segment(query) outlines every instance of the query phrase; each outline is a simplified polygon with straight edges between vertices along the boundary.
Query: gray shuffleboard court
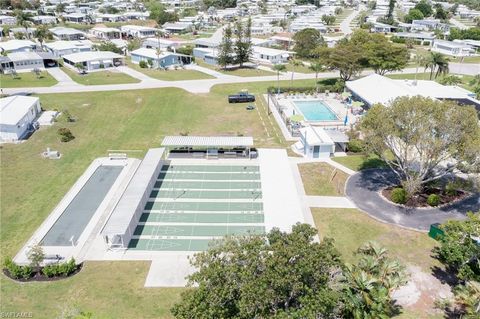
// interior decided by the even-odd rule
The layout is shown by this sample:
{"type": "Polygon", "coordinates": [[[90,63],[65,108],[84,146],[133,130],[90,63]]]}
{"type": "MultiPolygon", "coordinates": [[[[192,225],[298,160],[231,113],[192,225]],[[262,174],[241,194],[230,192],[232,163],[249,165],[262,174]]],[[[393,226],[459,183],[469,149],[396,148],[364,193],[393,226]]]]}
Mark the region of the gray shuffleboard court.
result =
{"type": "Polygon", "coordinates": [[[87,225],[102,202],[123,169],[123,166],[99,166],[63,212],[52,227],[41,241],[42,246],[68,246],[72,245],[71,238],[75,241],[77,241],[87,225]]]}

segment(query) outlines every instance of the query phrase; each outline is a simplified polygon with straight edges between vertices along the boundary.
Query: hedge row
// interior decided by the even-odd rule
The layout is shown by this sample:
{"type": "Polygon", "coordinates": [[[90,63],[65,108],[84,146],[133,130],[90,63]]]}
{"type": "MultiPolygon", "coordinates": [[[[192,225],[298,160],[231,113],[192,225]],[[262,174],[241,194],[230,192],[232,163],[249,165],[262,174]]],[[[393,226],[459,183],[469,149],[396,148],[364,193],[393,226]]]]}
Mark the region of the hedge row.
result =
{"type": "Polygon", "coordinates": [[[53,264],[42,267],[37,271],[34,271],[32,267],[27,265],[25,266],[18,265],[10,258],[6,258],[4,265],[6,270],[11,277],[15,279],[28,279],[33,277],[39,274],[44,276],[48,278],[57,277],[66,277],[72,274],[76,271],[78,267],[75,261],[72,257],[68,262],[53,264]]]}

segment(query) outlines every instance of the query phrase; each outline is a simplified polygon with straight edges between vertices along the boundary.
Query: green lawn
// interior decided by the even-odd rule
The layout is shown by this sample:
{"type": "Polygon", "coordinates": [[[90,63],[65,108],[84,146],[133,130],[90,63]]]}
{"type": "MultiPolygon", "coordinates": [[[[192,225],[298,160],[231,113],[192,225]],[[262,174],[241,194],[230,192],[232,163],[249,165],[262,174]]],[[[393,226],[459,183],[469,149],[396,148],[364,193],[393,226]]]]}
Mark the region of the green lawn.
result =
{"type": "Polygon", "coordinates": [[[250,68],[241,68],[234,69],[224,70],[215,66],[206,63],[201,59],[197,58],[195,61],[199,66],[211,69],[219,72],[224,74],[243,77],[260,76],[266,76],[273,75],[277,74],[273,72],[273,69],[271,72],[266,70],[250,68]]]}
{"type": "Polygon", "coordinates": [[[376,241],[389,250],[393,256],[403,262],[416,265],[428,272],[433,265],[439,265],[438,261],[431,257],[431,251],[436,242],[428,237],[426,233],[412,231],[378,222],[368,216],[364,213],[356,209],[347,209],[313,208],[312,213],[315,224],[319,231],[320,237],[329,237],[335,239],[335,245],[347,262],[352,262],[356,259],[354,253],[359,246],[368,241],[376,241]]]}
{"type": "Polygon", "coordinates": [[[307,195],[330,196],[344,196],[344,191],[345,183],[348,177],[348,175],[342,171],[336,170],[331,165],[324,163],[307,163],[298,165],[305,191],[307,195]]]}
{"type": "Polygon", "coordinates": [[[84,75],[79,74],[77,71],[72,70],[67,67],[62,67],[62,70],[66,73],[76,82],[80,84],[87,85],[96,85],[119,84],[138,83],[141,81],[121,72],[105,71],[91,72],[84,75]]]}
{"type": "Polygon", "coordinates": [[[296,66],[294,67],[291,63],[287,63],[289,64],[286,64],[286,70],[292,72],[294,71],[296,73],[314,73],[314,71],[310,70],[308,66],[306,65],[296,66]]]}
{"type": "Polygon", "coordinates": [[[165,71],[156,69],[140,68],[139,65],[132,63],[129,60],[127,63],[129,67],[146,75],[153,78],[161,80],[170,81],[188,80],[207,79],[213,79],[214,77],[205,73],[194,70],[188,70],[184,69],[172,70],[165,71]]]}
{"type": "MultiPolygon", "coordinates": [[[[110,149],[146,150],[158,146],[165,135],[177,135],[184,131],[194,135],[252,135],[257,147],[287,147],[274,120],[269,122],[265,104],[261,98],[256,99],[257,111],[245,111],[245,104],[228,104],[226,95],[246,89],[258,96],[270,86],[272,82],[257,82],[215,86],[209,94],[191,94],[180,89],[172,88],[144,90],[40,95],[42,106],[46,109],[67,109],[79,121],[69,124],[62,118],[52,127],[42,129],[36,132],[24,143],[13,145],[3,145],[0,151],[0,179],[5,187],[0,188],[1,205],[0,210],[0,261],[7,256],[14,256],[44,220],[78,178],[95,158],[107,155],[110,149]],[[59,127],[69,127],[76,138],[68,143],[61,143],[56,133],[59,127]],[[39,154],[48,147],[63,153],[62,159],[55,161],[43,159],[39,154]]],[[[142,289],[148,267],[147,263],[108,262],[88,263],[80,275],[64,281],[44,283],[17,284],[0,274],[0,311],[33,311],[37,318],[55,318],[60,312],[60,305],[68,301],[82,308],[112,318],[168,318],[168,310],[178,295],[178,289],[142,289]]],[[[297,86],[313,85],[314,80],[294,81],[297,86]]],[[[143,153],[132,153],[133,156],[143,157],[143,153]]]]}
{"type": "Polygon", "coordinates": [[[58,83],[47,71],[42,71],[39,79],[33,72],[22,73],[18,73],[17,77],[13,79],[12,75],[6,74],[0,74],[0,88],[8,88],[31,87],[47,87],[52,86],[58,83]]]}
{"type": "Polygon", "coordinates": [[[368,155],[358,154],[360,155],[350,155],[342,157],[333,157],[332,160],[349,168],[356,171],[363,169],[383,167],[386,167],[386,164],[375,155],[366,156],[368,155]]]}

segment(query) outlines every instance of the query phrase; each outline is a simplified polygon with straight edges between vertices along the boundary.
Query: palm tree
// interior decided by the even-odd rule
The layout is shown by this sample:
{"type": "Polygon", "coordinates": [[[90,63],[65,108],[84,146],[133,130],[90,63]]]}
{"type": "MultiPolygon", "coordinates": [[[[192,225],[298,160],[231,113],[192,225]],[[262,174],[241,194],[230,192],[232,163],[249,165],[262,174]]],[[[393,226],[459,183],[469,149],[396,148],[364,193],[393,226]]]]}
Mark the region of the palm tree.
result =
{"type": "Polygon", "coordinates": [[[272,68],[274,70],[277,72],[277,94],[279,94],[279,80],[280,72],[284,72],[286,70],[286,66],[283,64],[274,64],[272,68]]]}
{"type": "Polygon", "coordinates": [[[291,82],[291,86],[293,86],[293,81],[295,70],[296,67],[303,66],[303,63],[301,61],[294,59],[290,61],[291,66],[292,65],[291,82]]]}
{"type": "Polygon", "coordinates": [[[52,35],[48,28],[46,26],[40,25],[34,33],[34,35],[37,39],[39,42],[42,49],[43,49],[43,44],[46,38],[47,39],[51,39],[52,37],[52,35]]]}
{"type": "Polygon", "coordinates": [[[28,27],[29,27],[31,23],[29,19],[31,18],[30,14],[25,12],[22,10],[17,10],[15,13],[17,21],[17,24],[25,28],[27,38],[30,38],[30,36],[28,32],[28,27]]]}
{"type": "Polygon", "coordinates": [[[316,90],[318,94],[318,74],[324,70],[324,66],[320,63],[319,62],[315,62],[315,63],[310,64],[309,69],[315,72],[315,78],[316,90]]]}
{"type": "Polygon", "coordinates": [[[424,61],[425,70],[430,69],[430,80],[432,80],[433,76],[434,72],[435,74],[435,78],[440,74],[447,74],[449,71],[449,59],[444,55],[440,53],[435,52],[431,52],[429,56],[428,55],[424,61]]]}

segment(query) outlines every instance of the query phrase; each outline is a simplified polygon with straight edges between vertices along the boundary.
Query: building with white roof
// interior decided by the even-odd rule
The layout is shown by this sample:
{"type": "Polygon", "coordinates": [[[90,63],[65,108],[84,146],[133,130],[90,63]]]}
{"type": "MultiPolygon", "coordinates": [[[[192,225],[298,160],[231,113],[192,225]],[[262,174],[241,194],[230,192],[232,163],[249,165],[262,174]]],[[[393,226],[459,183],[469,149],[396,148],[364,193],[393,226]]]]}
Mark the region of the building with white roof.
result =
{"type": "Polygon", "coordinates": [[[167,68],[171,66],[187,64],[191,63],[191,57],[189,56],[166,51],[162,52],[158,52],[154,49],[144,48],[140,48],[131,52],[131,59],[132,63],[138,64],[142,61],[148,62],[150,59],[153,63],[153,68],[167,68]]]}
{"type": "Polygon", "coordinates": [[[33,124],[38,115],[41,111],[40,103],[38,97],[20,96],[11,96],[0,99],[0,142],[15,142],[27,136],[30,132],[34,130],[33,124]]]}
{"type": "Polygon", "coordinates": [[[7,53],[7,57],[13,64],[14,68],[16,72],[29,72],[35,69],[41,69],[39,70],[45,69],[44,58],[36,52],[15,52],[13,53],[7,53]]]}
{"type": "Polygon", "coordinates": [[[95,27],[90,30],[91,34],[98,39],[104,40],[119,39],[121,38],[121,32],[119,29],[108,27],[95,27]]]}
{"type": "Polygon", "coordinates": [[[127,34],[125,35],[132,38],[134,37],[141,38],[145,38],[154,37],[159,29],[149,27],[133,25],[124,25],[126,26],[121,26],[121,32],[127,34]]]}
{"type": "Polygon", "coordinates": [[[55,39],[60,40],[66,40],[70,41],[75,40],[81,40],[85,39],[85,33],[81,31],[72,28],[60,27],[55,27],[50,29],[49,29],[55,39]]]}
{"type": "Polygon", "coordinates": [[[407,96],[420,96],[443,100],[451,100],[459,102],[461,104],[480,105],[480,101],[474,99],[475,94],[471,92],[455,86],[444,86],[434,81],[418,80],[396,80],[376,74],[372,74],[354,81],[346,81],[346,88],[351,92],[354,99],[363,101],[368,107],[378,103],[388,105],[393,102],[396,98],[407,96]]]}
{"type": "Polygon", "coordinates": [[[281,63],[286,63],[289,58],[293,56],[294,52],[290,51],[282,50],[258,46],[252,46],[252,59],[260,63],[276,64],[281,63]]]}
{"type": "Polygon", "coordinates": [[[55,24],[57,23],[57,19],[55,16],[47,15],[39,15],[31,18],[32,21],[36,24],[55,24]]]}
{"type": "Polygon", "coordinates": [[[65,55],[80,52],[86,52],[92,50],[93,43],[89,40],[80,40],[76,41],[58,41],[46,43],[44,44],[44,48],[54,56],[58,58],[62,57],[65,55]]]}
{"type": "Polygon", "coordinates": [[[72,12],[74,13],[63,14],[63,17],[65,20],[66,21],[74,23],[81,23],[86,21],[86,15],[85,13],[77,12],[72,12]]]}
{"type": "Polygon", "coordinates": [[[476,50],[469,44],[465,43],[450,41],[435,39],[432,46],[431,50],[435,52],[441,53],[446,55],[458,57],[462,57],[471,56],[475,54],[476,50]]]}
{"type": "Polygon", "coordinates": [[[33,42],[29,40],[18,40],[14,39],[16,40],[11,40],[3,42],[0,42],[0,52],[12,53],[15,52],[27,52],[32,51],[36,48],[36,44],[33,42]]]}
{"type": "Polygon", "coordinates": [[[113,52],[107,51],[90,51],[86,52],[81,52],[65,55],[63,57],[64,63],[72,68],[76,68],[75,64],[79,64],[83,65],[86,71],[90,71],[102,69],[111,68],[116,66],[125,65],[124,56],[118,54],[113,52]]]}
{"type": "Polygon", "coordinates": [[[148,38],[143,41],[143,42],[142,46],[146,48],[164,49],[171,48],[177,48],[182,46],[186,43],[185,41],[181,41],[162,38],[148,38]]]}
{"type": "Polygon", "coordinates": [[[5,15],[0,15],[0,25],[16,25],[17,21],[16,17],[5,15]]]}
{"type": "Polygon", "coordinates": [[[308,125],[308,126],[299,129],[300,137],[300,141],[301,147],[297,147],[298,151],[302,152],[305,157],[314,158],[327,158],[331,156],[335,151],[335,143],[326,132],[323,128],[308,125]]]}

